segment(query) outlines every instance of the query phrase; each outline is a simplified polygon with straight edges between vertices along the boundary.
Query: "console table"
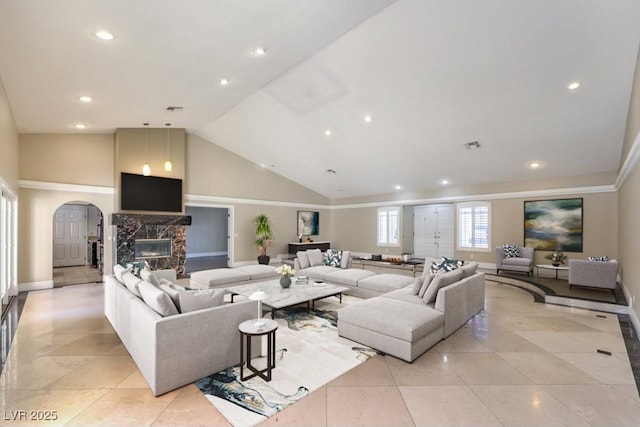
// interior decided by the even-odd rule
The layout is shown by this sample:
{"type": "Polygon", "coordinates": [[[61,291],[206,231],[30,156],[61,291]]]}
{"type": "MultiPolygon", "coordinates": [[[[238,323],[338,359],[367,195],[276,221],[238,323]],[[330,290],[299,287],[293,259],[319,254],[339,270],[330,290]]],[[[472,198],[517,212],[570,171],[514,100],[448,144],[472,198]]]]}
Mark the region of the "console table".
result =
{"type": "Polygon", "coordinates": [[[420,262],[399,263],[393,263],[386,261],[375,261],[367,259],[357,258],[352,259],[352,268],[360,268],[380,274],[388,273],[404,275],[411,277],[416,277],[421,275],[424,268],[424,264],[420,262]]]}
{"type": "Polygon", "coordinates": [[[288,254],[295,254],[299,251],[304,251],[310,249],[320,249],[321,251],[325,251],[328,249],[330,249],[331,243],[326,241],[321,241],[317,242],[290,242],[288,245],[288,254]]]}

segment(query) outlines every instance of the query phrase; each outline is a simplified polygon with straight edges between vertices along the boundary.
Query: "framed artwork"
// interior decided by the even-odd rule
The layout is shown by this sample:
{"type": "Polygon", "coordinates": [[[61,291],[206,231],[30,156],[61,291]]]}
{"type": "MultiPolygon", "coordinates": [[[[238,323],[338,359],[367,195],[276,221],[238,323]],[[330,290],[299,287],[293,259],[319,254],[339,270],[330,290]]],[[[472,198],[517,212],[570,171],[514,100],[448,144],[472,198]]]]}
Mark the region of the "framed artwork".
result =
{"type": "Polygon", "coordinates": [[[297,235],[319,235],[319,212],[315,211],[297,211],[297,235]]]}
{"type": "Polygon", "coordinates": [[[524,201],[524,238],[525,246],[540,250],[552,251],[556,249],[567,252],[583,252],[583,198],[577,198],[567,199],[528,201],[524,201]]]}

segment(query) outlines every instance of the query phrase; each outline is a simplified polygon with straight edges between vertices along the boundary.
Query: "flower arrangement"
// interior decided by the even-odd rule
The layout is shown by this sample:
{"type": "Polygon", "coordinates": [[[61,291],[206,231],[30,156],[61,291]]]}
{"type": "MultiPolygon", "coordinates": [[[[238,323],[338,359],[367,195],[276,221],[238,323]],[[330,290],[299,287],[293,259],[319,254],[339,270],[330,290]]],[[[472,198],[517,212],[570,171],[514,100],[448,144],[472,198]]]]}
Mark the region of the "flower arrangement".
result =
{"type": "Polygon", "coordinates": [[[555,251],[551,253],[546,255],[545,258],[550,260],[552,264],[552,265],[557,266],[561,264],[564,264],[566,257],[560,250],[556,249],[555,251]]]}
{"type": "Polygon", "coordinates": [[[295,271],[290,265],[284,264],[279,267],[275,270],[283,276],[290,277],[295,275],[295,271]]]}

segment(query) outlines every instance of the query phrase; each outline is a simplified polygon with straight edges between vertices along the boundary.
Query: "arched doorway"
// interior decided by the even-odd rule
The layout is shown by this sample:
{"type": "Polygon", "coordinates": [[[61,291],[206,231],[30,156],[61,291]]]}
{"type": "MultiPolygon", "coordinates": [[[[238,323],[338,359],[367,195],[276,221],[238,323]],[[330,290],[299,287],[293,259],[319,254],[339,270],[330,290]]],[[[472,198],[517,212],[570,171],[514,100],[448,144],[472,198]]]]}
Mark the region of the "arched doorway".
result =
{"type": "Polygon", "coordinates": [[[73,201],[60,206],[53,215],[53,243],[52,258],[54,287],[59,287],[76,284],[102,282],[104,229],[103,215],[100,209],[90,203],[79,201],[73,201]]]}

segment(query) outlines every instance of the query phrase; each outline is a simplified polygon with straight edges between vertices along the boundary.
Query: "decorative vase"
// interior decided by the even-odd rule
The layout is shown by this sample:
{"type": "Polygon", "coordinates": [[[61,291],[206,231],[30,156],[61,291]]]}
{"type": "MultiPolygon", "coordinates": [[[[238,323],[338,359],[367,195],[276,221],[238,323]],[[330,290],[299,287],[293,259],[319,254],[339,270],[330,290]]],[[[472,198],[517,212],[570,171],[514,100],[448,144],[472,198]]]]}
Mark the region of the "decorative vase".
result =
{"type": "Polygon", "coordinates": [[[280,279],[280,284],[282,288],[286,288],[285,289],[290,287],[292,282],[290,277],[288,276],[282,276],[280,279]]]}
{"type": "Polygon", "coordinates": [[[560,266],[560,263],[553,263],[552,261],[552,266],[556,267],[560,266]]]}

